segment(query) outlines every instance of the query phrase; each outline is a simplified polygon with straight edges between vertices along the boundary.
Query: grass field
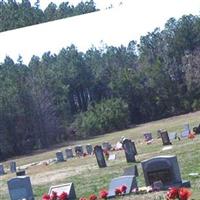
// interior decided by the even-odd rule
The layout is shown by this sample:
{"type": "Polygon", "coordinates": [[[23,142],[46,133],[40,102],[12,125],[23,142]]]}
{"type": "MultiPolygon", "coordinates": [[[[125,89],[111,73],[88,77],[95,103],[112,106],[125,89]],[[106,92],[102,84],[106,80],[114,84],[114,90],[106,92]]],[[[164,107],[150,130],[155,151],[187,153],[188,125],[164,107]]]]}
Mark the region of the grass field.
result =
{"type": "MultiPolygon", "coordinates": [[[[36,152],[32,155],[24,157],[14,158],[18,166],[53,158],[55,157],[55,152],[58,150],[63,150],[69,146],[73,148],[75,144],[80,144],[84,145],[88,143],[93,145],[100,144],[105,141],[115,145],[122,135],[135,141],[138,153],[136,157],[138,169],[140,175],[137,179],[139,187],[144,186],[144,181],[140,161],[159,155],[177,155],[181,172],[182,179],[189,180],[191,181],[192,199],[200,200],[200,177],[193,177],[189,176],[189,173],[196,172],[200,174],[200,136],[197,136],[194,140],[184,139],[180,141],[173,141],[173,148],[170,150],[162,151],[163,148],[161,139],[155,139],[151,145],[146,145],[143,138],[143,133],[149,131],[153,133],[154,138],[156,138],[158,129],[163,128],[170,132],[175,131],[179,133],[181,132],[185,123],[189,123],[191,127],[198,125],[200,122],[200,112],[197,112],[169,118],[144,124],[139,125],[133,128],[122,131],[111,133],[88,140],[74,142],[70,145],[63,144],[62,148],[41,152],[36,152]]],[[[113,161],[107,161],[108,167],[101,169],[98,168],[95,156],[88,156],[84,158],[77,158],[71,159],[65,162],[51,165],[30,166],[26,171],[29,176],[30,176],[36,200],[40,200],[43,193],[47,193],[50,186],[70,182],[74,183],[77,196],[79,198],[83,196],[88,197],[89,194],[93,193],[97,195],[99,190],[103,188],[107,188],[111,179],[116,177],[122,175],[124,168],[133,165],[126,162],[124,152],[122,151],[118,151],[116,152],[117,159],[113,161]]],[[[15,176],[15,174],[8,173],[5,175],[0,177],[0,200],[5,200],[9,199],[7,187],[7,180],[15,176]]],[[[132,195],[124,197],[122,199],[147,200],[162,200],[165,192],[160,192],[144,195],[132,195]]],[[[9,161],[3,163],[4,167],[8,167],[9,161]]]]}

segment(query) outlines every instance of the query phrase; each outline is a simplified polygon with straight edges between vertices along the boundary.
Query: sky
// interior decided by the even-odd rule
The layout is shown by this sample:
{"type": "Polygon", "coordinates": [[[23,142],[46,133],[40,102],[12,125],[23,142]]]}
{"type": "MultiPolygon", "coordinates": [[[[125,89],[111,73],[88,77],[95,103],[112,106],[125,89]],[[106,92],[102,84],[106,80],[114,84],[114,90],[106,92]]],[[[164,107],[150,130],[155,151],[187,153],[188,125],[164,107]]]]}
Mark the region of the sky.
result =
{"type": "MultiPolygon", "coordinates": [[[[163,29],[164,25],[169,18],[174,17],[178,20],[182,15],[187,14],[199,15],[200,7],[200,0],[94,0],[96,3],[96,7],[101,9],[101,11],[55,21],[42,24],[0,33],[0,62],[3,62],[5,56],[10,56],[15,62],[20,55],[23,59],[23,63],[27,64],[33,55],[41,57],[44,52],[51,51],[51,53],[58,53],[61,49],[74,44],[79,50],[84,52],[93,46],[100,48],[106,44],[115,46],[126,45],[133,40],[139,42],[140,37],[145,35],[149,32],[151,32],[157,27],[163,29]],[[112,4],[113,4],[113,9],[106,9],[112,4]]],[[[41,9],[44,9],[52,1],[58,5],[66,0],[40,0],[41,9]]],[[[67,1],[76,5],[80,0],[69,0],[67,1]]]]}

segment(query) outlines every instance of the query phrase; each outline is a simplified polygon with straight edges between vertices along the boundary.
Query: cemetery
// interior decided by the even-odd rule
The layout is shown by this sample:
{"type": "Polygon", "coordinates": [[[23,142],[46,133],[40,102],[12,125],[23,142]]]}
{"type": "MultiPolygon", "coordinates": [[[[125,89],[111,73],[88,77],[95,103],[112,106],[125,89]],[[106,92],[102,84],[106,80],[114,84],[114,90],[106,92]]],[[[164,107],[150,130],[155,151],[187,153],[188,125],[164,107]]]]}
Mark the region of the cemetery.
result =
{"type": "Polygon", "coordinates": [[[68,145],[61,148],[33,155],[11,159],[0,164],[0,200],[20,200],[24,199],[31,200],[48,200],[49,196],[55,196],[55,199],[66,200],[64,199],[74,200],[72,199],[90,200],[112,198],[118,198],[139,200],[141,199],[156,200],[154,199],[165,200],[170,199],[170,195],[174,192],[188,196],[185,200],[189,199],[200,200],[200,170],[199,166],[200,160],[199,152],[200,138],[198,133],[194,134],[194,137],[190,137],[191,132],[193,135],[193,127],[197,127],[197,132],[200,119],[200,112],[194,113],[143,124],[137,127],[113,133],[110,133],[100,137],[88,140],[78,141],[73,145],[68,145]],[[121,142],[122,147],[118,148],[119,141],[121,142]],[[56,199],[56,195],[61,197],[56,199]],[[121,135],[124,135],[121,141],[121,135]]]}

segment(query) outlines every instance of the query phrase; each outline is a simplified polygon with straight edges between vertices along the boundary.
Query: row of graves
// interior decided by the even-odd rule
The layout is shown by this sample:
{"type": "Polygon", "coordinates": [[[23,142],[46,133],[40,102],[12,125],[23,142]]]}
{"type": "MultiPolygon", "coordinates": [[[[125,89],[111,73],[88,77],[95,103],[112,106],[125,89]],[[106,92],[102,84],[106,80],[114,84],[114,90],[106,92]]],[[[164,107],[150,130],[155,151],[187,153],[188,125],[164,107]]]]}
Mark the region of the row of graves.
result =
{"type": "MultiPolygon", "coordinates": [[[[153,157],[149,159],[141,161],[142,169],[146,186],[152,187],[152,191],[166,190],[170,187],[190,187],[190,181],[182,180],[179,166],[177,158],[175,155],[165,155],[163,156],[159,156],[153,157]]],[[[134,163],[131,167],[124,169],[124,173],[120,176],[115,178],[110,181],[106,198],[113,198],[117,195],[116,188],[120,188],[121,186],[125,186],[124,194],[122,195],[135,194],[138,188],[137,177],[139,176],[137,168],[136,162],[137,149],[135,143],[131,139],[124,138],[122,142],[122,146],[127,163],[134,163]]],[[[22,175],[18,175],[18,176],[7,181],[8,188],[10,197],[11,200],[20,200],[24,199],[29,200],[35,200],[32,188],[30,177],[22,175]]],[[[107,161],[105,158],[105,150],[111,150],[112,146],[108,143],[101,145],[97,145],[93,148],[90,144],[86,146],[87,153],[91,155],[95,155],[99,168],[103,168],[107,167],[107,161]]],[[[49,197],[56,192],[58,196],[64,192],[68,194],[66,199],[73,200],[77,199],[75,187],[74,183],[67,183],[59,185],[51,186],[48,193],[49,197]]],[[[74,150],[78,157],[84,155],[82,146],[76,146],[74,150]]],[[[171,145],[168,134],[166,132],[161,134],[165,135],[165,139],[162,139],[164,145],[171,145]]],[[[67,158],[72,158],[73,154],[72,149],[65,150],[67,158]]],[[[64,160],[63,155],[62,156],[57,152],[56,154],[58,163],[59,162],[64,160]]]]}

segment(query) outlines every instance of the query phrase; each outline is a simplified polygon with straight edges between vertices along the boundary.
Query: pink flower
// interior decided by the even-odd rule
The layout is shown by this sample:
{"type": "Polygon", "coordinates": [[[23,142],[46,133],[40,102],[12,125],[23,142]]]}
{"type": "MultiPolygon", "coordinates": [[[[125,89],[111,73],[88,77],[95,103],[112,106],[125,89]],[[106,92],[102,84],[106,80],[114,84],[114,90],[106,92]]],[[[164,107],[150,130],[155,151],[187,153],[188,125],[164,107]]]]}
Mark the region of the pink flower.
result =
{"type": "Polygon", "coordinates": [[[115,195],[121,195],[122,192],[121,192],[120,188],[116,188],[115,191],[115,195]]]}
{"type": "Polygon", "coordinates": [[[127,187],[126,185],[122,185],[119,189],[120,189],[121,193],[126,193],[127,187]]]}
{"type": "Polygon", "coordinates": [[[46,194],[43,194],[42,199],[43,200],[50,200],[50,195],[46,194]]]}
{"type": "Polygon", "coordinates": [[[103,199],[107,199],[108,193],[108,191],[106,190],[101,190],[99,193],[99,197],[103,199]]]}
{"type": "Polygon", "coordinates": [[[68,198],[68,194],[66,192],[62,192],[62,193],[59,197],[60,200],[67,200],[68,198]]]}
{"type": "Polygon", "coordinates": [[[89,196],[89,200],[96,200],[97,198],[98,197],[94,194],[92,194],[89,196]]]}

